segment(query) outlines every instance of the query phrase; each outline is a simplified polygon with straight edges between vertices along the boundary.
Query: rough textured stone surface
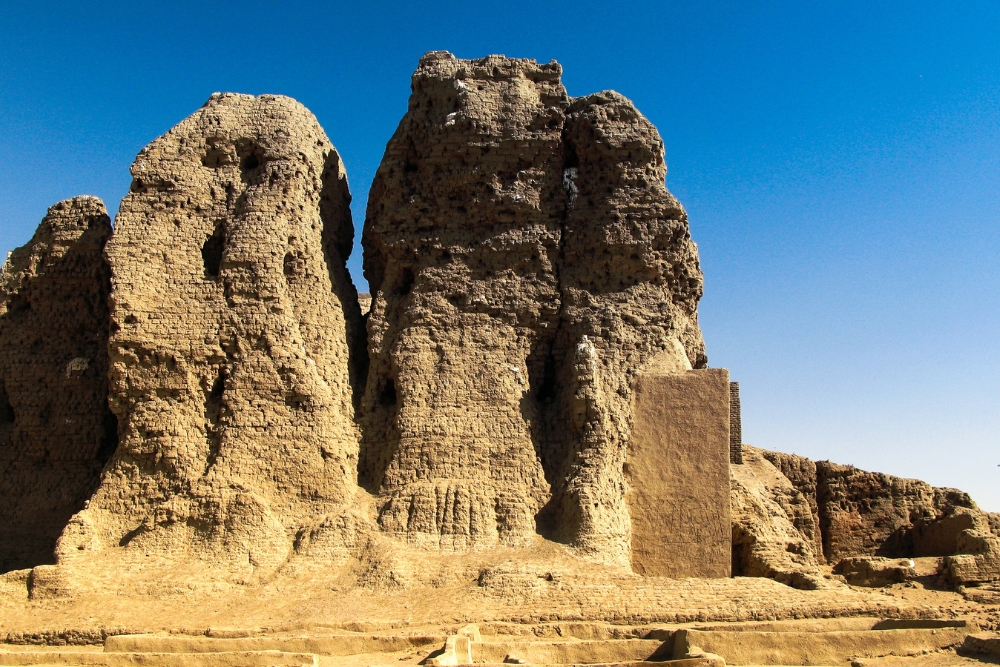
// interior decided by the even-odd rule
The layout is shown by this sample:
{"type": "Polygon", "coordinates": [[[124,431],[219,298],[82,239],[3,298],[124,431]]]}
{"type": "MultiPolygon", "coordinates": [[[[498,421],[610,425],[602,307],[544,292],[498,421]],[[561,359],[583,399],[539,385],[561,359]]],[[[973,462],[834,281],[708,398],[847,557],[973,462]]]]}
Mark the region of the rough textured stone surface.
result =
{"type": "Polygon", "coordinates": [[[909,580],[917,576],[913,561],[909,559],[895,559],[867,556],[844,558],[834,566],[833,573],[843,576],[850,585],[869,587],[883,587],[909,580]]]}
{"type": "Polygon", "coordinates": [[[113,270],[110,354],[110,403],[121,424],[119,449],[88,509],[77,515],[59,542],[61,564],[102,548],[124,548],[123,558],[153,553],[173,557],[197,556],[245,575],[266,573],[286,560],[298,531],[350,502],[354,491],[358,443],[348,374],[363,372],[363,364],[349,357],[362,317],[345,265],[353,235],[346,178],[341,160],[314,117],[298,103],[285,97],[215,94],[204,107],[144,149],[134,162],[132,189],[122,203],[107,255],[113,270]]]}
{"type": "Polygon", "coordinates": [[[742,422],[740,392],[738,382],[730,382],[730,462],[735,465],[739,465],[743,463],[742,454],[742,422]]]}
{"type": "Polygon", "coordinates": [[[817,463],[817,501],[820,508],[820,522],[824,545],[824,553],[831,562],[846,556],[867,554],[888,557],[901,557],[913,555],[912,535],[910,527],[915,519],[935,517],[935,489],[924,482],[862,471],[853,467],[822,461],[817,463]]]}
{"type": "Polygon", "coordinates": [[[372,188],[364,231],[365,273],[374,295],[368,326],[371,364],[362,404],[364,438],[359,479],[380,497],[380,527],[412,542],[450,549],[521,541],[537,530],[603,558],[628,564],[629,527],[622,468],[629,435],[632,380],[651,364],[675,370],[706,365],[696,314],[703,281],[683,208],[666,190],[662,143],[655,129],[623,96],[608,92],[571,100],[560,82],[560,66],[494,56],[469,62],[441,52],[425,55],[414,75],[409,110],[390,142],[372,188]]]}
{"type": "Polygon", "coordinates": [[[71,516],[81,509],[97,484],[99,473],[116,447],[117,427],[107,403],[107,365],[109,269],[102,252],[112,228],[103,203],[95,197],[78,197],[53,205],[28,244],[14,251],[0,274],[0,572],[54,562],[55,541],[71,516]]]}
{"type": "Polygon", "coordinates": [[[827,561],[833,563],[845,557],[867,555],[897,558],[951,555],[957,553],[957,534],[968,528],[990,532],[989,516],[978,509],[967,493],[954,489],[933,487],[922,481],[869,472],[827,461],[814,462],[801,456],[766,451],[762,454],[777,467],[808,500],[818,529],[815,535],[827,561]]]}
{"type": "Polygon", "coordinates": [[[820,528],[820,518],[817,497],[817,482],[816,463],[810,459],[792,454],[764,450],[760,450],[760,454],[774,465],[792,484],[805,498],[809,506],[811,518],[811,522],[801,521],[796,527],[805,537],[813,543],[813,551],[820,562],[825,562],[822,534],[820,528]]]}
{"type": "Polygon", "coordinates": [[[744,464],[730,467],[732,487],[732,570],[734,576],[768,577],[799,588],[813,589],[821,585],[816,556],[813,550],[814,540],[796,527],[796,523],[808,527],[811,514],[807,500],[776,467],[769,462],[758,448],[743,446],[744,464]]]}
{"type": "Polygon", "coordinates": [[[691,577],[730,577],[732,564],[729,474],[729,375],[725,369],[699,369],[681,373],[644,375],[638,379],[634,388],[633,425],[625,469],[627,486],[626,499],[631,519],[632,535],[631,547],[633,571],[648,576],[691,577]]]}

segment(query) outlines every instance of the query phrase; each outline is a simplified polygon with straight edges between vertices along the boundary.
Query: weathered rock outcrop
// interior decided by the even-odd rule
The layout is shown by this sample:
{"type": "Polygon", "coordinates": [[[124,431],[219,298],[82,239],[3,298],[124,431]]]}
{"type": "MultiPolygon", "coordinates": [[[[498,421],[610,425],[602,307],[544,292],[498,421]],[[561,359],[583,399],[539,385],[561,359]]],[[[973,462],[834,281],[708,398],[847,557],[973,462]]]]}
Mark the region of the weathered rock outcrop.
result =
{"type": "Polygon", "coordinates": [[[922,481],[863,471],[852,467],[823,461],[817,463],[817,490],[825,557],[832,563],[847,555],[869,554],[893,558],[920,555],[945,555],[914,544],[912,526],[915,522],[934,520],[956,506],[970,508],[976,507],[966,493],[953,489],[938,489],[922,481]]]}
{"type": "Polygon", "coordinates": [[[762,455],[773,464],[808,500],[817,529],[815,533],[823,550],[816,553],[831,563],[860,556],[876,556],[890,559],[924,557],[952,557],[947,564],[952,579],[959,582],[990,581],[1000,579],[1000,539],[993,525],[993,515],[981,511],[967,494],[956,489],[934,487],[922,481],[869,472],[827,461],[814,462],[801,456],[761,450],[762,455]]]}
{"type": "Polygon", "coordinates": [[[769,577],[798,588],[816,589],[820,581],[817,558],[814,549],[816,533],[807,499],[763,454],[761,450],[743,445],[743,465],[731,466],[733,545],[733,576],[769,577]]]}
{"type": "Polygon", "coordinates": [[[957,533],[968,527],[962,515],[977,515],[976,521],[988,527],[988,517],[978,509],[967,493],[954,489],[933,487],[925,482],[865,471],[827,461],[814,462],[796,455],[766,451],[762,454],[782,471],[809,500],[822,540],[822,553],[831,564],[848,556],[870,555],[891,558],[950,555],[955,553],[957,533]]]}
{"type": "Polygon", "coordinates": [[[244,575],[271,571],[288,557],[296,532],[345,506],[355,493],[358,435],[354,425],[350,373],[363,374],[363,364],[350,356],[350,345],[360,333],[360,313],[345,263],[353,238],[346,178],[341,160],[314,117],[298,103],[286,97],[215,94],[204,107],[141,151],[132,168],[133,183],[117,217],[115,234],[106,251],[113,270],[110,354],[110,405],[120,421],[120,446],[88,508],[76,516],[59,542],[60,563],[97,549],[123,546],[124,554],[196,555],[244,575]]]}
{"type": "Polygon", "coordinates": [[[111,224],[103,203],[95,197],[78,197],[53,205],[28,244],[14,251],[0,274],[0,499],[0,572],[54,562],[55,541],[71,516],[79,511],[98,483],[99,473],[117,445],[117,424],[107,405],[107,368],[109,268],[103,257],[104,245],[111,233],[111,224]]]}
{"type": "Polygon", "coordinates": [[[810,459],[792,454],[762,450],[758,450],[759,454],[765,458],[777,468],[805,498],[809,506],[811,518],[811,528],[803,524],[796,527],[812,542],[814,554],[819,561],[825,562],[823,546],[823,538],[820,528],[820,520],[819,507],[817,501],[817,480],[816,463],[810,459]]]}
{"type": "Polygon", "coordinates": [[[631,385],[636,376],[651,364],[678,370],[706,364],[696,314],[703,281],[683,208],[666,190],[662,143],[655,129],[624,97],[609,92],[571,100],[560,82],[560,66],[495,56],[468,62],[442,52],[425,55],[414,75],[409,110],[389,143],[371,191],[364,233],[365,272],[374,296],[368,327],[371,365],[362,405],[364,440],[360,468],[361,482],[379,494],[381,529],[420,544],[456,548],[523,541],[537,530],[612,561],[628,563],[629,528],[622,469],[629,432],[631,385]]]}

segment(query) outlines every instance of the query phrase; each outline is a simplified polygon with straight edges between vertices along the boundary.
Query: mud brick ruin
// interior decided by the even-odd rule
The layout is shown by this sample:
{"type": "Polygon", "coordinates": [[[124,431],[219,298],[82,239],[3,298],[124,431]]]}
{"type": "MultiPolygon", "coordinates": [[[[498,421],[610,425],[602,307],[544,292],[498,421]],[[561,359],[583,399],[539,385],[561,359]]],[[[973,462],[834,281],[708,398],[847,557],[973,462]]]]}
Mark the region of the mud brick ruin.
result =
{"type": "Polygon", "coordinates": [[[767,658],[699,623],[864,617],[825,628],[861,633],[855,648],[830,649],[831,660],[968,644],[968,651],[989,652],[992,640],[959,629],[993,622],[978,606],[1000,601],[1000,517],[981,511],[964,492],[743,445],[739,386],[726,369],[710,368],[696,312],[705,284],[686,212],[665,187],[664,145],[657,131],[627,98],[610,90],[573,99],[565,92],[559,64],[494,56],[472,61],[431,51],[417,65],[408,106],[372,183],[363,230],[364,270],[372,294],[359,297],[345,266],[355,238],[345,166],[314,115],[286,96],[213,94],[203,107],[141,151],[113,225],[98,199],[81,196],[52,206],[31,241],[10,256],[0,276],[0,637],[0,664],[44,664],[45,656],[7,661],[5,644],[100,644],[104,653],[175,655],[236,650],[235,664],[310,664],[315,656],[375,654],[434,665],[497,663],[581,664],[681,660],[684,665],[796,664],[767,658]],[[558,649],[496,639],[523,635],[603,643],[558,649]],[[871,587],[914,586],[931,581],[921,602],[872,593],[871,587]],[[291,620],[329,639],[301,645],[281,634],[291,620]],[[950,595],[951,625],[935,619],[934,590],[950,595]],[[877,635],[885,622],[906,635],[877,635]],[[193,633],[209,644],[184,644],[193,633]]]}

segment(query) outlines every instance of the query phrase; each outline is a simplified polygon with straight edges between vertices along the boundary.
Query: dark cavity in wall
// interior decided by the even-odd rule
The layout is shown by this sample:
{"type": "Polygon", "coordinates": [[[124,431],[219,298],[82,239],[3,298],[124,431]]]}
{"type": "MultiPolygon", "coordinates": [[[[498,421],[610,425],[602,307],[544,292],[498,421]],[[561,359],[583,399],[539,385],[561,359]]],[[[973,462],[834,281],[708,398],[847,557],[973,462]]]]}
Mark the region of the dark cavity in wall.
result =
{"type": "Polygon", "coordinates": [[[201,250],[203,260],[205,279],[214,279],[218,277],[220,271],[225,241],[225,233],[224,226],[220,224],[216,228],[213,233],[204,243],[201,250]]]}

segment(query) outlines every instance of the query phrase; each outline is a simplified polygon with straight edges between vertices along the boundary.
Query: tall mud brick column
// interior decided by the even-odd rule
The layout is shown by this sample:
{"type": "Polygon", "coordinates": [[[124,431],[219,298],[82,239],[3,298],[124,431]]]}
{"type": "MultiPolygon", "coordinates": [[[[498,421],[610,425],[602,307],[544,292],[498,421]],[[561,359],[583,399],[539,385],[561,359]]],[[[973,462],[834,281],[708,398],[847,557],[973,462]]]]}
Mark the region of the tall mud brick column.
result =
{"type": "Polygon", "coordinates": [[[625,468],[629,489],[626,497],[632,522],[632,564],[634,571],[645,576],[690,577],[729,577],[731,573],[731,529],[729,465],[729,375],[726,369],[704,369],[668,374],[647,373],[638,379],[633,396],[633,429],[625,468]]]}
{"type": "Polygon", "coordinates": [[[495,56],[467,61],[438,51],[423,56],[413,78],[409,109],[388,145],[369,198],[364,234],[365,272],[374,298],[368,323],[370,366],[362,407],[363,442],[359,478],[378,497],[380,529],[410,543],[445,549],[481,548],[495,543],[516,544],[542,536],[571,545],[599,560],[628,566],[630,531],[623,467],[631,423],[631,389],[634,378],[648,368],[677,371],[706,366],[706,356],[696,313],[704,282],[684,209],[665,187],[664,146],[655,128],[625,97],[610,91],[573,99],[565,93],[559,64],[495,56]]]}
{"type": "Polygon", "coordinates": [[[743,463],[742,427],[741,412],[740,390],[738,382],[730,382],[729,388],[730,392],[730,462],[735,465],[739,465],[743,463]]]}
{"type": "Polygon", "coordinates": [[[415,544],[446,549],[519,542],[535,534],[535,515],[548,498],[548,486],[533,437],[538,425],[532,400],[525,400],[534,379],[543,375],[544,359],[538,352],[547,348],[559,322],[558,254],[566,199],[562,183],[562,127],[567,100],[558,65],[493,56],[479,61],[461,61],[444,52],[425,55],[413,78],[409,110],[388,145],[370,195],[364,233],[365,271],[373,297],[369,323],[370,371],[362,408],[365,443],[361,458],[360,480],[379,493],[381,529],[415,544]]]}
{"type": "Polygon", "coordinates": [[[360,310],[345,266],[353,235],[345,170],[342,161],[312,113],[289,97],[216,94],[198,111],[144,149],[132,166],[133,183],[123,202],[106,253],[112,268],[110,375],[111,406],[121,423],[120,446],[88,508],[77,515],[60,540],[59,563],[85,559],[89,553],[110,550],[119,563],[189,558],[234,572],[236,577],[263,576],[287,560],[299,531],[351,502],[356,486],[358,434],[353,422],[350,342],[360,330],[360,310]]]}

